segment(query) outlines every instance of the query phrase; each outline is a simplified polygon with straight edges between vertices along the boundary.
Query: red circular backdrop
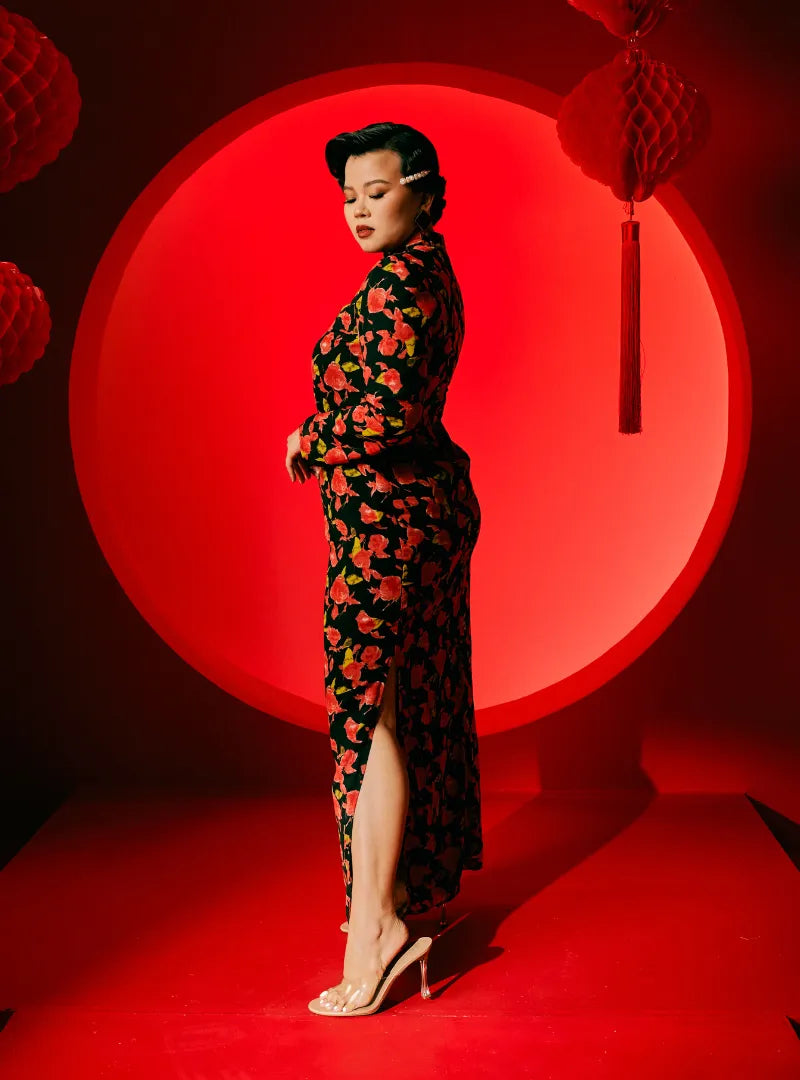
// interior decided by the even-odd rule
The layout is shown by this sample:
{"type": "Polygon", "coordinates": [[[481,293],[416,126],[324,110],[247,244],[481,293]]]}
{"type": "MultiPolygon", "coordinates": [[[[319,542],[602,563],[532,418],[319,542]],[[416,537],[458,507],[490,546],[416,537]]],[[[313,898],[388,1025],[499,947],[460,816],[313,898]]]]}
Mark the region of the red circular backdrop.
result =
{"type": "Polygon", "coordinates": [[[89,519],[109,564],[134,605],[177,654],[230,693],[276,716],[315,728],[324,728],[322,606],[327,552],[317,483],[291,484],[284,466],[286,436],[313,410],[310,349],[377,257],[362,252],[344,225],[339,189],[324,167],[323,146],[331,135],[389,117],[420,127],[437,145],[449,202],[440,223],[464,296],[467,335],[444,415],[450,434],[470,452],[483,521],[472,574],[474,690],[479,732],[506,729],[568,704],[612,677],[651,644],[689,599],[721,543],[740,489],[750,431],[750,381],[739,311],[719,259],[691,210],[670,184],[637,208],[642,246],[643,434],[624,436],[617,432],[621,203],[564,157],[555,132],[558,97],[524,82],[475,69],[433,63],[351,69],[296,83],[239,109],[194,140],[155,177],[123,218],[97,268],[81,314],[70,374],[70,424],[78,482],[89,519]]]}

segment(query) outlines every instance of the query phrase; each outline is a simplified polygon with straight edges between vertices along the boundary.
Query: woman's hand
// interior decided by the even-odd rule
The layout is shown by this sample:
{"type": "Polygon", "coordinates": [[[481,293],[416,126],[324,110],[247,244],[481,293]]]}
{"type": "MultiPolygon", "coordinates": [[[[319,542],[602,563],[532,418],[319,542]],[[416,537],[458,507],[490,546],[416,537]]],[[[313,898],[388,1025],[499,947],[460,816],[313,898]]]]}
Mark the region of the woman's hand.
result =
{"type": "Polygon", "coordinates": [[[286,467],[290,477],[293,482],[299,478],[303,483],[311,474],[310,468],[300,455],[300,446],[299,427],[288,436],[287,441],[286,467]]]}

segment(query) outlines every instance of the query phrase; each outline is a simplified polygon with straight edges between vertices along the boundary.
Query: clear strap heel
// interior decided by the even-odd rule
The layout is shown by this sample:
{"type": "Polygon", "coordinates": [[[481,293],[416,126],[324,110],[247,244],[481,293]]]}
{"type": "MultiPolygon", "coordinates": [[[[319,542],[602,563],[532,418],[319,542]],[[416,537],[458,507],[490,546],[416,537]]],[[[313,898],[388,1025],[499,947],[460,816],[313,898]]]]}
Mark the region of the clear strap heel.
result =
{"type": "Polygon", "coordinates": [[[421,978],[421,995],[423,999],[430,999],[432,995],[429,987],[427,975],[428,951],[420,958],[421,978]]]}
{"type": "Polygon", "coordinates": [[[427,962],[433,939],[429,936],[424,936],[414,940],[410,939],[398,952],[390,963],[377,983],[370,1001],[361,1007],[349,1008],[346,1004],[341,1008],[331,1007],[325,1003],[324,996],[328,991],[308,1003],[309,1010],[315,1014],[337,1017],[354,1017],[372,1014],[379,1009],[390,987],[403,971],[419,959],[421,972],[421,996],[427,1000],[432,997],[427,975],[427,962]]]}

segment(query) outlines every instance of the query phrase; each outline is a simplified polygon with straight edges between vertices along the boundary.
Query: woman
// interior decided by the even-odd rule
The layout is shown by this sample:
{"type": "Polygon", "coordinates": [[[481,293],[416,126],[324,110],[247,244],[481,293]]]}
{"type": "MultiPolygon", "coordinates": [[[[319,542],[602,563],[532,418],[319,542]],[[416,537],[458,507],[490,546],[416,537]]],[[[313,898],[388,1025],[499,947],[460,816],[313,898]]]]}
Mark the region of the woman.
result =
{"type": "Polygon", "coordinates": [[[435,148],[423,134],[405,124],[379,123],[331,138],[325,149],[327,165],[343,192],[345,222],[363,250],[380,254],[355,296],[314,347],[312,368],[317,409],[287,439],[286,467],[292,479],[318,478],[330,551],[324,606],[325,691],[335,772],[332,787],[344,877],[347,942],[342,981],[308,1004],[312,1011],[328,1015],[362,1015],[376,1011],[394,978],[417,959],[421,963],[423,997],[428,997],[426,964],[431,937],[412,940],[404,916],[443,906],[460,891],[461,870],[482,868],[479,765],[472,692],[469,602],[470,560],[480,529],[480,508],[470,480],[470,459],[446,432],[441,416],[465,332],[462,299],[442,235],[431,228],[445,209],[444,187],[435,148]]]}

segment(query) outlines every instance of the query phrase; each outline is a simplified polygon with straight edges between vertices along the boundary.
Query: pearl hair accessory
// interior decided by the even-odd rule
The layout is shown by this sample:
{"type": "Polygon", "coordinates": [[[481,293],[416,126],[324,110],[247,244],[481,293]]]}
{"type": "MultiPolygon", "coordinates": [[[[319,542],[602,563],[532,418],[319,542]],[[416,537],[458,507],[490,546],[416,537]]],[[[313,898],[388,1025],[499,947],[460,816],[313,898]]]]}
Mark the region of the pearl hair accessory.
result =
{"type": "Polygon", "coordinates": [[[426,175],[432,171],[430,169],[426,169],[411,175],[401,178],[399,182],[401,184],[406,184],[411,182],[426,175]]]}

